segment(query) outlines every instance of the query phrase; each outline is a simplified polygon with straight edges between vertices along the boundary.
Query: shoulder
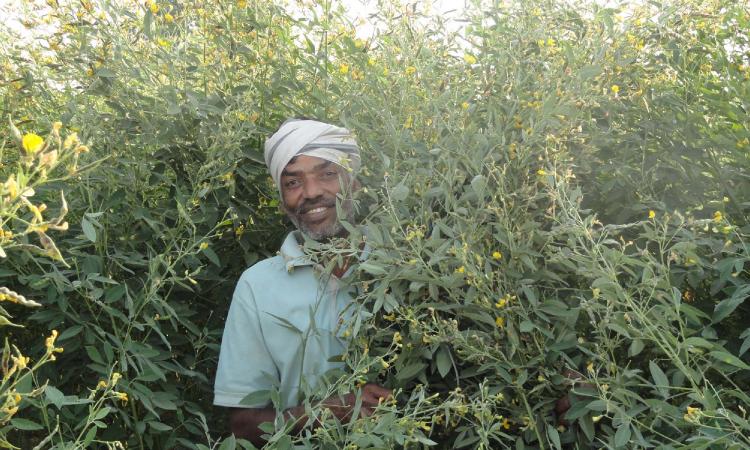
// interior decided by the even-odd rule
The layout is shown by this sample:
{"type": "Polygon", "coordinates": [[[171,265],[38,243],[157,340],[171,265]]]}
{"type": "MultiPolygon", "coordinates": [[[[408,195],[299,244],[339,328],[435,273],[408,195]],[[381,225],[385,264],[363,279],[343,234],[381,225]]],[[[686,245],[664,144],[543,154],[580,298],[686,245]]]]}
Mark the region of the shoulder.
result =
{"type": "Polygon", "coordinates": [[[240,277],[237,284],[237,288],[248,289],[255,291],[261,290],[263,286],[272,285],[277,282],[286,275],[286,265],[282,256],[278,255],[258,262],[244,271],[240,277]]]}

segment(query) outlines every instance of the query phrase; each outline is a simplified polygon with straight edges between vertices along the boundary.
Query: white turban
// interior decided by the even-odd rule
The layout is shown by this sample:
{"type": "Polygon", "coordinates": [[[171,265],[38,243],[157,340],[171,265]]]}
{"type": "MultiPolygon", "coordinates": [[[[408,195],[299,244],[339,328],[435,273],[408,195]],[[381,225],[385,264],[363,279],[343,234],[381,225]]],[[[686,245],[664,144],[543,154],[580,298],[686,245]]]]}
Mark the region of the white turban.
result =
{"type": "Polygon", "coordinates": [[[348,129],[312,120],[289,119],[282,124],[278,131],[271,136],[265,143],[264,155],[266,164],[274,181],[281,191],[280,178],[283,170],[292,158],[301,154],[318,157],[354,171],[358,171],[360,163],[359,148],[354,138],[348,129]]]}

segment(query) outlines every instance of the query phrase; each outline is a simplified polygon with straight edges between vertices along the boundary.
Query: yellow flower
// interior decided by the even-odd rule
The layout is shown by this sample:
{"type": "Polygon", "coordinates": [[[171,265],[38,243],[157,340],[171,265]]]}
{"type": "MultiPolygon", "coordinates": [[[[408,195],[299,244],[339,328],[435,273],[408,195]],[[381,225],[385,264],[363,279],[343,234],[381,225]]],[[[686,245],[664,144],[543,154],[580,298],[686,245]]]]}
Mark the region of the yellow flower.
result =
{"type": "Polygon", "coordinates": [[[19,355],[17,356],[11,356],[11,358],[19,370],[21,370],[25,369],[30,361],[30,357],[26,356],[24,356],[19,353],[19,355]]]}
{"type": "Polygon", "coordinates": [[[48,354],[54,351],[54,347],[55,341],[58,336],[58,331],[54,329],[53,329],[50,336],[46,338],[45,342],[45,346],[47,350],[48,354]]]}
{"type": "Polygon", "coordinates": [[[492,254],[492,258],[496,260],[498,260],[502,258],[502,253],[499,251],[494,251],[492,254]]]}
{"type": "Polygon", "coordinates": [[[108,383],[104,380],[99,380],[98,385],[97,383],[96,389],[105,389],[108,385],[108,383]]]}
{"type": "Polygon", "coordinates": [[[465,273],[465,267],[463,266],[459,266],[455,271],[456,273],[460,273],[461,274],[465,273]]]}
{"type": "Polygon", "coordinates": [[[208,248],[209,246],[210,245],[206,242],[202,242],[199,246],[200,250],[204,250],[208,248]]]}
{"type": "Polygon", "coordinates": [[[683,415],[684,420],[691,422],[694,422],[698,420],[701,414],[701,409],[695,407],[687,406],[686,410],[687,412],[683,415]]]}
{"type": "Polygon", "coordinates": [[[22,144],[23,148],[28,154],[32,154],[37,152],[41,150],[44,144],[44,139],[41,137],[33,133],[28,133],[22,137],[22,144]]]}
{"type": "Polygon", "coordinates": [[[341,64],[339,68],[339,72],[344,75],[348,73],[349,71],[349,66],[345,64],[341,64]]]}
{"type": "Polygon", "coordinates": [[[506,430],[510,428],[510,423],[508,419],[507,418],[503,418],[502,423],[501,421],[501,426],[506,430]]]}
{"type": "Polygon", "coordinates": [[[148,6],[152,14],[156,15],[157,14],[159,10],[159,6],[155,3],[152,1],[151,0],[148,4],[148,6]]]}
{"type": "Polygon", "coordinates": [[[470,106],[471,105],[467,102],[463,102],[461,105],[462,109],[467,110],[470,106]]]}
{"type": "Polygon", "coordinates": [[[505,319],[502,317],[496,317],[495,322],[496,326],[500,328],[503,328],[505,323],[505,319]]]}
{"type": "Polygon", "coordinates": [[[589,361],[587,365],[587,371],[592,374],[596,373],[595,372],[594,366],[592,361],[589,361]]]}
{"type": "Polygon", "coordinates": [[[127,393],[123,392],[113,392],[113,396],[114,395],[116,399],[121,400],[121,401],[126,403],[128,401],[128,397],[127,393]]]}
{"type": "Polygon", "coordinates": [[[405,70],[405,74],[407,75],[411,75],[415,73],[416,72],[416,68],[413,66],[408,66],[405,70]]]}
{"type": "Polygon", "coordinates": [[[616,94],[620,91],[620,87],[617,85],[612,85],[611,87],[611,91],[616,94]]]}
{"type": "Polygon", "coordinates": [[[394,334],[393,338],[393,342],[397,344],[401,343],[402,341],[402,337],[399,331],[396,331],[394,334]]]}
{"type": "Polygon", "coordinates": [[[111,379],[112,383],[113,386],[117,384],[120,379],[122,378],[122,375],[118,372],[114,372],[112,375],[111,379]]]}
{"type": "Polygon", "coordinates": [[[388,369],[390,366],[390,365],[385,359],[381,359],[381,365],[384,369],[388,369]]]}
{"type": "Polygon", "coordinates": [[[166,13],[164,16],[164,20],[168,23],[172,23],[174,21],[174,17],[169,13],[166,13]]]}
{"type": "Polygon", "coordinates": [[[66,138],[63,143],[63,148],[66,150],[70,148],[74,145],[79,143],[77,133],[70,133],[66,138]]]}
{"type": "Polygon", "coordinates": [[[503,297],[498,300],[495,305],[496,308],[502,308],[506,306],[507,302],[508,301],[506,297],[503,297]]]}
{"type": "Polygon", "coordinates": [[[714,214],[713,218],[714,222],[719,223],[723,220],[723,216],[721,212],[719,211],[715,211],[714,214]]]}
{"type": "Polygon", "coordinates": [[[547,172],[543,169],[539,169],[537,172],[537,173],[539,176],[543,176],[547,174],[547,172]]]}
{"type": "Polygon", "coordinates": [[[354,42],[355,47],[359,49],[365,46],[365,41],[361,39],[355,39],[354,42]]]}
{"type": "Polygon", "coordinates": [[[650,219],[654,219],[656,215],[655,211],[653,210],[649,210],[648,214],[648,218],[650,219]]]}
{"type": "Polygon", "coordinates": [[[476,57],[471,54],[467,53],[465,53],[463,58],[465,62],[471,65],[475,64],[477,61],[476,57]]]}
{"type": "Polygon", "coordinates": [[[18,191],[19,187],[15,179],[15,174],[11,174],[3,185],[5,192],[9,195],[11,199],[15,199],[18,195],[18,191]]]}
{"type": "Polygon", "coordinates": [[[376,64],[376,60],[373,58],[371,56],[368,60],[367,64],[370,66],[374,66],[376,64]]]}

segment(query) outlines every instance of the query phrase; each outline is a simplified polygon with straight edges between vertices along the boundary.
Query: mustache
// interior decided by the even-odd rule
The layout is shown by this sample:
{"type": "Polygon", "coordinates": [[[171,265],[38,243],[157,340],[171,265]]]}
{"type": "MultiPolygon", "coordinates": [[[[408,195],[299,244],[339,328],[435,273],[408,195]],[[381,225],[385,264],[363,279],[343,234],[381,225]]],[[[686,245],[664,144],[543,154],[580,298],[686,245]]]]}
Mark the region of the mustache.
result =
{"type": "Polygon", "coordinates": [[[316,208],[323,207],[335,207],[336,203],[335,199],[328,199],[320,198],[320,199],[304,201],[294,209],[295,214],[303,214],[307,212],[316,208]]]}

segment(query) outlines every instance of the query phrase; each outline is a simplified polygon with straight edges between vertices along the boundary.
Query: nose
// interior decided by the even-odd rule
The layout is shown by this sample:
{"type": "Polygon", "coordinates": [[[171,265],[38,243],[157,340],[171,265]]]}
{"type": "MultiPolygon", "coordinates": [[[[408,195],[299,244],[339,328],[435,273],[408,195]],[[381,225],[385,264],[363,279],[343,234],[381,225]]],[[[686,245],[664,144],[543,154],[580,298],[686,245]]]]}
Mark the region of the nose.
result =
{"type": "Polygon", "coordinates": [[[303,195],[305,199],[314,199],[319,197],[323,195],[323,190],[321,184],[312,177],[304,181],[303,188],[303,195]]]}

